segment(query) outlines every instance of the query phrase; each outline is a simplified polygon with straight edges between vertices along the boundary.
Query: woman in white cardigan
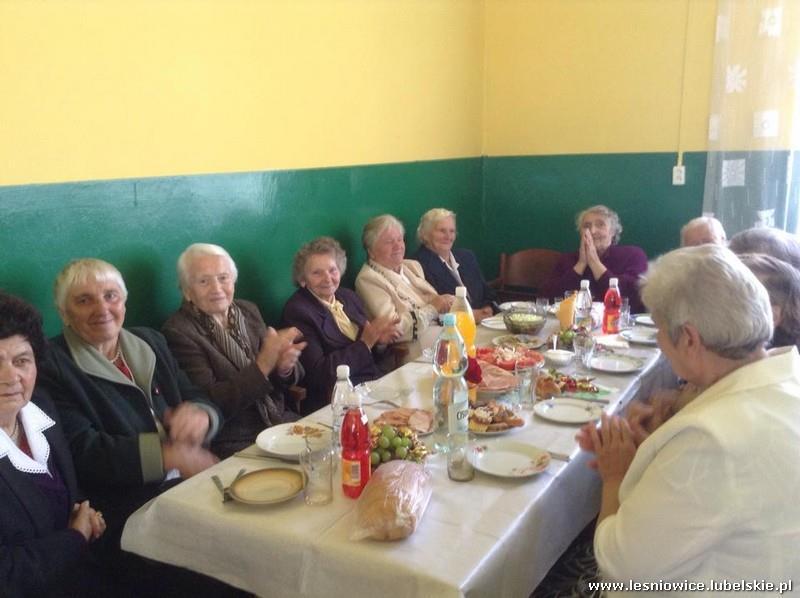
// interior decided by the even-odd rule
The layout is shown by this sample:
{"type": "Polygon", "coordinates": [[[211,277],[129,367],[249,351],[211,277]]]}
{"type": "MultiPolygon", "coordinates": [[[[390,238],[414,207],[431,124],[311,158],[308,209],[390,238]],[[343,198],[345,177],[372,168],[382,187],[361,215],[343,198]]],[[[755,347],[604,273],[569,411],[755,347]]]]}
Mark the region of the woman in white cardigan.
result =
{"type": "Polygon", "coordinates": [[[800,576],[800,503],[795,496],[800,487],[800,357],[795,347],[764,350],[773,330],[769,294],[752,273],[728,249],[709,245],[672,251],[651,265],[642,285],[642,296],[658,328],[658,343],[677,375],[700,388],[700,394],[635,448],[630,430],[624,419],[604,417],[600,428],[590,431],[603,484],[602,501],[594,543],[598,565],[605,578],[619,581],[704,583],[709,588],[710,581],[766,580],[777,584],[800,576]]]}
{"type": "Polygon", "coordinates": [[[402,335],[399,342],[416,342],[424,331],[438,321],[439,314],[449,311],[454,299],[453,295],[440,295],[425,279],[421,265],[417,261],[405,259],[404,227],[400,221],[391,215],[385,214],[371,219],[363,228],[362,241],[369,258],[358,274],[355,283],[356,291],[365,306],[370,319],[381,317],[398,318],[402,335]]]}

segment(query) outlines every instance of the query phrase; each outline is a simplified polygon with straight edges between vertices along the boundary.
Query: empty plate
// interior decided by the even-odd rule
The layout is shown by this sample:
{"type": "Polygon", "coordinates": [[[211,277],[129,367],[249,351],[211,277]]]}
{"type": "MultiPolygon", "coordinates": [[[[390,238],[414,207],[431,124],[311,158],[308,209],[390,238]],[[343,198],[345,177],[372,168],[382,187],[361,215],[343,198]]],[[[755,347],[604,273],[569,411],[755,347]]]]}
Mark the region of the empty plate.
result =
{"type": "Polygon", "coordinates": [[[655,325],[650,314],[640,314],[635,317],[634,321],[638,324],[645,326],[655,327],[655,325]]]}
{"type": "Polygon", "coordinates": [[[550,462],[550,456],[548,452],[534,446],[519,442],[511,441],[498,441],[490,443],[473,445],[469,453],[469,459],[473,466],[480,471],[495,476],[510,478],[517,478],[528,477],[540,473],[546,469],[550,462]]]}
{"type": "Polygon", "coordinates": [[[635,357],[619,354],[602,354],[592,358],[590,362],[590,367],[594,370],[605,372],[618,374],[635,372],[641,369],[645,365],[642,360],[635,357]]]}
{"type": "Polygon", "coordinates": [[[629,342],[633,343],[653,346],[657,345],[656,334],[657,336],[657,329],[649,327],[640,327],[621,331],[620,336],[629,342]]]}
{"type": "Polygon", "coordinates": [[[589,422],[599,418],[603,410],[600,405],[589,402],[576,399],[551,399],[537,403],[534,407],[534,412],[544,419],[560,423],[581,424],[589,422]]]}
{"type": "Polygon", "coordinates": [[[480,325],[493,330],[506,330],[505,322],[502,315],[497,315],[481,320],[480,325]]]}

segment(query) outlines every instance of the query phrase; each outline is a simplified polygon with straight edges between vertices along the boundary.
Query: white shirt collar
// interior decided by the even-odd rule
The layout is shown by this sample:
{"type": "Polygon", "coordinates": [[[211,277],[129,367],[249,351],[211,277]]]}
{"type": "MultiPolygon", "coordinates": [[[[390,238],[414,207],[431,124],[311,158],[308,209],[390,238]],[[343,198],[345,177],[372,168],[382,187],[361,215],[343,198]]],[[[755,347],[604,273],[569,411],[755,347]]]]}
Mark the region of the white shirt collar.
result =
{"type": "Polygon", "coordinates": [[[32,453],[33,459],[24,453],[10,438],[4,431],[0,432],[0,458],[8,457],[12,465],[18,470],[25,473],[49,473],[47,466],[50,453],[50,446],[43,432],[55,425],[55,421],[33,403],[29,402],[20,410],[19,417],[32,453]]]}

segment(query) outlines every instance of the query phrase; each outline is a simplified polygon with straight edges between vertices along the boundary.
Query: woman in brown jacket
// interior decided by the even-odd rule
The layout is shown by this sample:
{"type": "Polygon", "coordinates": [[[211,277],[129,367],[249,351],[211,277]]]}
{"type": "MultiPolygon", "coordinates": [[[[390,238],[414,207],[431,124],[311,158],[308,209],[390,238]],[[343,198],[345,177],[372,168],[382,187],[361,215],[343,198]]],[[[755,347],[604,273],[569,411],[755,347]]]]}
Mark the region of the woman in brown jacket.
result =
{"type": "Polygon", "coordinates": [[[177,266],[180,287],[184,298],[182,305],[167,321],[162,329],[171,350],[181,367],[195,384],[204,389],[224,413],[226,421],[211,447],[214,453],[224,458],[252,443],[259,432],[272,425],[297,419],[297,415],[285,407],[284,388],[297,382],[302,374],[297,360],[306,343],[296,342],[300,334],[295,327],[277,331],[265,324],[254,303],[233,299],[238,272],[234,261],[221,246],[197,243],[188,247],[179,258],[177,266]]]}

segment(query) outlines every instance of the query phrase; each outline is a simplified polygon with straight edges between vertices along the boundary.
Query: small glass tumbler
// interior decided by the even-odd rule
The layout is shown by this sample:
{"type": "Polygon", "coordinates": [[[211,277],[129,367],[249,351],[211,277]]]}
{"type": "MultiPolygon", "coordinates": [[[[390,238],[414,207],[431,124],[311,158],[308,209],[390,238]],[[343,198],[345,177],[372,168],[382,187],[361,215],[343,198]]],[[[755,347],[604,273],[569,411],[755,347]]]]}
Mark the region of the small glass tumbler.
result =
{"type": "Polygon", "coordinates": [[[318,506],[329,504],[333,497],[333,475],[336,460],[334,451],[330,445],[322,448],[307,448],[299,454],[301,468],[305,476],[304,500],[307,505],[318,506]]]}
{"type": "Polygon", "coordinates": [[[515,365],[515,375],[518,381],[517,390],[517,404],[524,409],[532,409],[535,399],[534,395],[536,386],[537,379],[542,367],[541,362],[534,365],[522,364],[518,362],[515,365]]]}
{"type": "Polygon", "coordinates": [[[549,308],[549,298],[536,298],[536,307],[538,312],[546,314],[549,308]]]}
{"type": "Polygon", "coordinates": [[[576,333],[573,339],[573,348],[577,361],[577,370],[587,374],[590,370],[590,366],[596,342],[593,336],[589,334],[576,333]]]}
{"type": "Polygon", "coordinates": [[[452,480],[457,481],[471,481],[474,477],[474,468],[469,459],[470,444],[466,441],[467,434],[448,434],[448,441],[447,466],[448,477],[452,480]]]}
{"type": "Polygon", "coordinates": [[[630,311],[630,305],[629,300],[626,296],[622,301],[620,309],[620,315],[619,324],[620,330],[629,329],[632,327],[633,323],[630,311]]]}

